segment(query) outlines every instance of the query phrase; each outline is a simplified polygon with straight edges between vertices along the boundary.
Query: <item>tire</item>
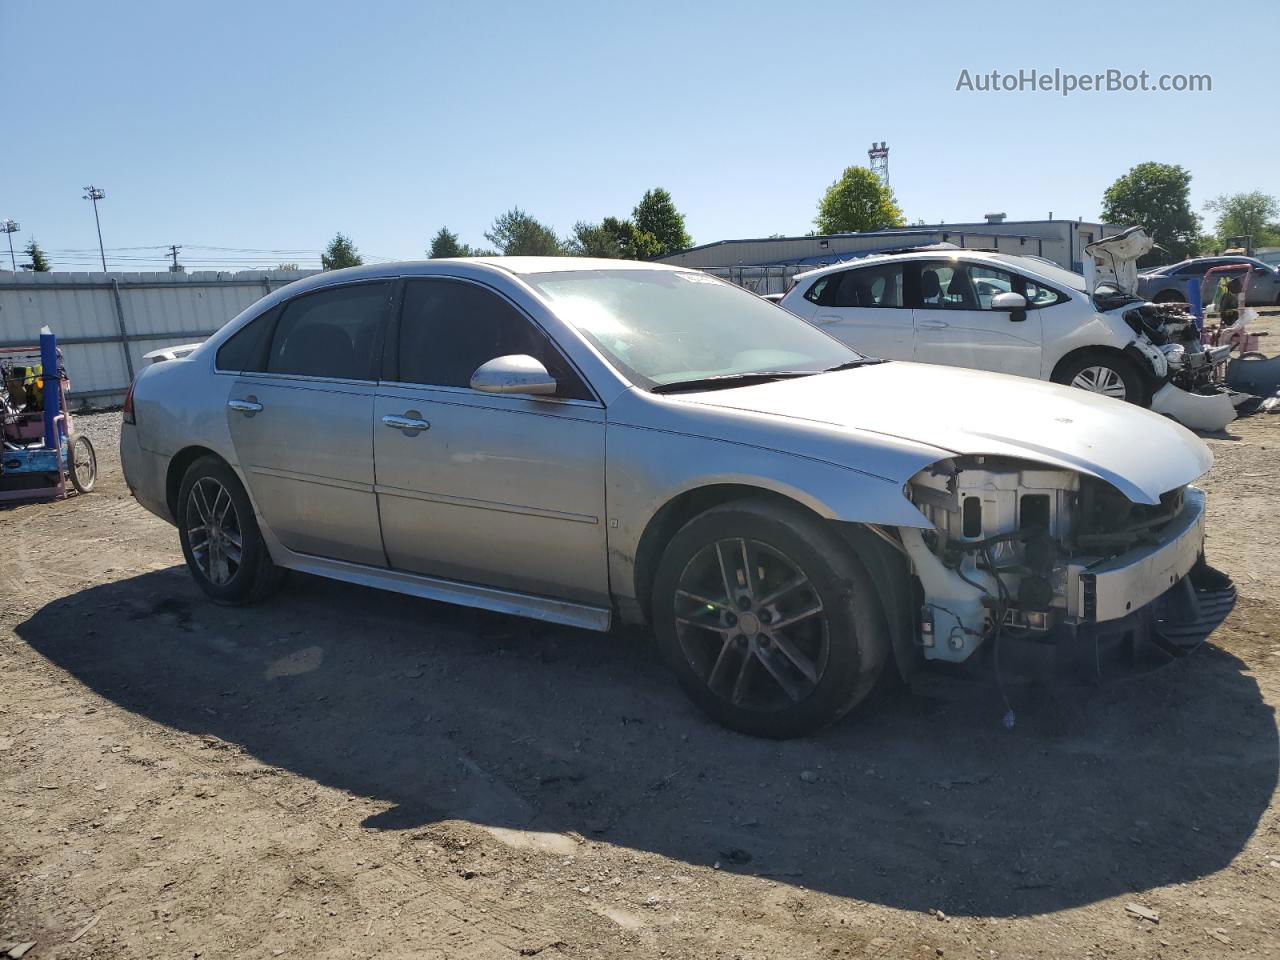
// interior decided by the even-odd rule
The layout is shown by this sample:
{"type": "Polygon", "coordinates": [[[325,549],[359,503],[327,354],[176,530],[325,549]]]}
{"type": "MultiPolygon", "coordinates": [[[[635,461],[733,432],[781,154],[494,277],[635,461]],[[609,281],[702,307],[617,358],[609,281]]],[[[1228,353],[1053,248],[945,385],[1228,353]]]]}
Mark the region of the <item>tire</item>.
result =
{"type": "Polygon", "coordinates": [[[216,602],[227,605],[243,605],[257,602],[275,592],[283,581],[286,571],[274,564],[259,530],[252,506],[236,474],[224,461],[212,456],[205,456],[195,461],[188,469],[181,482],[176,511],[182,552],[192,576],[203,591],[216,602]]]}
{"type": "Polygon", "coordinates": [[[1052,380],[1057,383],[1079,388],[1143,406],[1149,403],[1146,386],[1140,373],[1127,357],[1114,353],[1098,351],[1082,353],[1064,363],[1053,375],[1052,380]]]}
{"type": "Polygon", "coordinates": [[[82,435],[77,435],[72,440],[69,456],[70,461],[68,465],[71,482],[79,494],[87,494],[92,491],[96,483],[97,468],[96,453],[90,440],[82,435]]]}
{"type": "Polygon", "coordinates": [[[866,699],[882,673],[889,648],[888,633],[871,580],[848,546],[820,520],[800,508],[751,497],[725,504],[697,516],[676,533],[664,552],[655,581],[651,607],[659,646],[688,696],[709,716],[730,729],[760,737],[783,739],[805,735],[832,723],[866,699]],[[744,570],[743,556],[750,556],[750,575],[744,570]]]}

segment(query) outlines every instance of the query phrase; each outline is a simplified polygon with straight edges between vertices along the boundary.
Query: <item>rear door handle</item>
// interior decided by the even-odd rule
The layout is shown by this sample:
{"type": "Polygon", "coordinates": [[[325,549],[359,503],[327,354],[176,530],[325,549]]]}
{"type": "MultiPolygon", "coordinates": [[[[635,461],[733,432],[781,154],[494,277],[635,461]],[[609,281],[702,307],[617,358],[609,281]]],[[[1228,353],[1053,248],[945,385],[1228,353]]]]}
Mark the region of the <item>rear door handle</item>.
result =
{"type": "Polygon", "coordinates": [[[430,429],[430,423],[421,417],[420,413],[415,410],[409,410],[403,415],[387,415],[382,417],[382,421],[386,426],[403,431],[406,436],[416,436],[419,432],[430,429]]]}
{"type": "Polygon", "coordinates": [[[252,415],[260,412],[264,409],[262,404],[251,397],[246,399],[233,399],[228,401],[227,406],[231,409],[248,415],[252,415]]]}
{"type": "Polygon", "coordinates": [[[917,326],[921,329],[925,329],[934,330],[947,328],[950,325],[945,322],[941,321],[920,321],[917,326]]]}

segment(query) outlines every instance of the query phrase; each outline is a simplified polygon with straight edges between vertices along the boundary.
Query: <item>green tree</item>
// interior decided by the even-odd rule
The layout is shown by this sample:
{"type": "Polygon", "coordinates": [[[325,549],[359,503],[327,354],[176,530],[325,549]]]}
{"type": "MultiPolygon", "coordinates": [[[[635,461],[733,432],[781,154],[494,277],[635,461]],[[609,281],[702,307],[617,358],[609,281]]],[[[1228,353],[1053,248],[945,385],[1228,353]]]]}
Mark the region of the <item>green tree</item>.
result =
{"type": "Polygon", "coordinates": [[[1103,195],[1102,220],[1120,226],[1141,225],[1163,250],[1147,254],[1138,261],[1140,267],[1181,260],[1195,254],[1201,247],[1200,218],[1192,210],[1189,198],[1190,173],[1182,166],[1145,161],[1135,166],[1109,186],[1103,195]]]}
{"type": "Polygon", "coordinates": [[[28,243],[24,249],[26,255],[29,259],[31,263],[22,265],[33,272],[51,272],[51,266],[45,254],[39,247],[34,237],[28,243]]]}
{"type": "Polygon", "coordinates": [[[1275,198],[1258,191],[1219,196],[1205,203],[1206,209],[1217,214],[1215,226],[1216,239],[1221,246],[1226,247],[1230,237],[1250,236],[1254,245],[1269,245],[1280,241],[1273,222],[1280,213],[1280,206],[1275,198]]]}
{"type": "Polygon", "coordinates": [[[487,239],[498,247],[503,256],[555,256],[564,254],[563,246],[553,230],[517,207],[513,208],[495,219],[490,229],[485,235],[487,239]]]}
{"type": "Polygon", "coordinates": [[[619,238],[601,224],[579,221],[574,226],[572,235],[565,243],[566,251],[579,256],[620,259],[625,257],[619,238]]]}
{"type": "Polygon", "coordinates": [[[339,231],[335,236],[321,256],[322,269],[327,270],[339,269],[363,265],[363,261],[351,240],[339,231]]]}
{"type": "Polygon", "coordinates": [[[818,205],[818,215],[814,221],[820,233],[858,232],[879,230],[903,225],[904,219],[891,190],[867,167],[849,166],[827,190],[818,205]]]}
{"type": "Polygon", "coordinates": [[[691,247],[694,243],[686,231],[684,217],[677,209],[669,192],[660,186],[647,191],[632,212],[632,221],[639,232],[648,234],[657,240],[658,248],[657,256],[665,256],[691,247]]]}
{"type": "Polygon", "coordinates": [[[648,259],[658,255],[662,249],[653,234],[640,230],[631,220],[621,220],[615,217],[607,217],[597,224],[580,221],[575,225],[573,235],[565,244],[566,251],[576,255],[620,259],[648,259]]]}
{"type": "Polygon", "coordinates": [[[429,258],[448,258],[465,256],[470,254],[464,252],[464,245],[459,243],[457,234],[442,226],[431,241],[428,251],[429,258]]]}

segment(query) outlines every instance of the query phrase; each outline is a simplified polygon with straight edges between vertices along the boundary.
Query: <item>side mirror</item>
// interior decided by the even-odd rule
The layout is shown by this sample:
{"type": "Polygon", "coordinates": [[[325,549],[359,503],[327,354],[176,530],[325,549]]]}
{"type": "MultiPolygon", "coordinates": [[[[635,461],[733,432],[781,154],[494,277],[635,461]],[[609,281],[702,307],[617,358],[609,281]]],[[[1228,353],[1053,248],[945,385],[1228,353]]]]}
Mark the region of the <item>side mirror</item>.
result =
{"type": "Polygon", "coordinates": [[[1010,322],[1024,322],[1026,318],[1026,309],[1027,303],[1024,295],[1013,292],[1003,292],[992,296],[990,304],[990,308],[994,311],[1008,312],[1010,322]]]}
{"type": "Polygon", "coordinates": [[[471,389],[492,394],[554,395],[558,388],[557,382],[539,361],[529,355],[508,355],[495,358],[481,365],[473,374],[470,381],[471,389]]]}
{"type": "Polygon", "coordinates": [[[992,310],[1005,311],[1025,310],[1027,306],[1026,298],[1021,294],[1013,292],[1002,292],[993,296],[990,304],[992,310]]]}

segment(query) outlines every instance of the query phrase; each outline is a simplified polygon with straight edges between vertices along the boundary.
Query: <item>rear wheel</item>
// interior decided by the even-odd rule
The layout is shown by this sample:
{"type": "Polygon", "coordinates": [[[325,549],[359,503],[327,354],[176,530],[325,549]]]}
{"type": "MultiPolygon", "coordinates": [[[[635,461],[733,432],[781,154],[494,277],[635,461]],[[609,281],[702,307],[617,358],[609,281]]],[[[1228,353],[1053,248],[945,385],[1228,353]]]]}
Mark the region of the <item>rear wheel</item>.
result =
{"type": "Polygon", "coordinates": [[[889,645],[871,581],[849,549],[822,521],[798,508],[761,499],[747,499],[723,505],[694,518],[674,536],[663,556],[654,589],[652,610],[659,641],[684,690],[706,713],[727,727],[757,736],[787,738],[806,734],[833,722],[866,698],[882,671],[889,645]]]}
{"type": "Polygon", "coordinates": [[[1140,373],[1128,359],[1119,355],[1099,352],[1082,354],[1064,364],[1053,376],[1054,382],[1075,387],[1116,399],[1143,405],[1147,402],[1147,394],[1140,373]]]}
{"type": "Polygon", "coordinates": [[[69,458],[69,474],[74,487],[80,494],[86,494],[92,491],[95,485],[97,468],[95,451],[92,444],[87,437],[78,434],[72,442],[69,458]]]}
{"type": "Polygon", "coordinates": [[[275,591],[283,580],[284,571],[272,562],[257,524],[252,507],[234,471],[218,458],[207,456],[195,461],[186,472],[179,492],[177,518],[182,549],[189,569],[197,583],[206,594],[219,603],[237,605],[255,602],[275,591]]]}

